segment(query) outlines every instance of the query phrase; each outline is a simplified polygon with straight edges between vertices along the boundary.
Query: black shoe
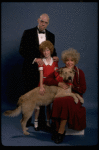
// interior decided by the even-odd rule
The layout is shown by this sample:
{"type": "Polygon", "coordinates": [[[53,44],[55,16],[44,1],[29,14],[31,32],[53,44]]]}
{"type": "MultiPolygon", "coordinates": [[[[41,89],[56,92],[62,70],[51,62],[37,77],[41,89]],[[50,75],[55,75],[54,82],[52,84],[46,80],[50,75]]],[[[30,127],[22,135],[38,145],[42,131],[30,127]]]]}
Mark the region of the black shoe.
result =
{"type": "Polygon", "coordinates": [[[39,127],[35,128],[34,126],[35,131],[39,131],[40,130],[39,127]]]}
{"type": "Polygon", "coordinates": [[[65,136],[66,131],[65,130],[63,134],[58,133],[56,136],[55,138],[54,136],[54,142],[57,144],[61,143],[63,140],[65,136]]]}

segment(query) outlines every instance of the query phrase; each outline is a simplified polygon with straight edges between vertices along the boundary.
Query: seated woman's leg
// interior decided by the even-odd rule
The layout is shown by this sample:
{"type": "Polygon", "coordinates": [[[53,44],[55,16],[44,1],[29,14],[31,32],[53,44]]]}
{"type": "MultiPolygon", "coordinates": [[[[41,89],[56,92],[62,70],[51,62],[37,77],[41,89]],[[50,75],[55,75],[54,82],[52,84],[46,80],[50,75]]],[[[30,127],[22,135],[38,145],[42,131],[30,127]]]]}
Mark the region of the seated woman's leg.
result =
{"type": "Polygon", "coordinates": [[[68,106],[64,105],[65,98],[63,97],[61,98],[56,98],[53,103],[52,110],[52,117],[54,120],[56,125],[56,129],[53,135],[52,136],[52,141],[53,139],[55,143],[59,143],[62,142],[63,139],[65,134],[64,135],[65,128],[66,122],[67,124],[67,120],[68,112],[67,107],[68,106]],[[64,112],[61,111],[65,111],[65,112],[64,116],[65,115],[64,117],[63,114],[64,112]],[[64,108],[62,107],[65,106],[64,108]],[[67,115],[66,113],[67,110],[67,115]]]}
{"type": "Polygon", "coordinates": [[[65,128],[67,121],[68,120],[65,120],[61,119],[60,124],[58,131],[58,133],[63,134],[64,134],[65,128]]]}
{"type": "Polygon", "coordinates": [[[52,112],[52,118],[56,119],[55,120],[56,126],[56,131],[58,132],[54,132],[56,133],[52,135],[52,140],[54,140],[54,142],[58,144],[58,143],[62,142],[65,135],[65,128],[69,114],[68,115],[69,109],[69,104],[73,102],[72,101],[74,102],[74,99],[71,97],[63,97],[59,98],[56,98],[53,103],[52,112]],[[60,123],[59,121],[60,119],[60,123]]]}

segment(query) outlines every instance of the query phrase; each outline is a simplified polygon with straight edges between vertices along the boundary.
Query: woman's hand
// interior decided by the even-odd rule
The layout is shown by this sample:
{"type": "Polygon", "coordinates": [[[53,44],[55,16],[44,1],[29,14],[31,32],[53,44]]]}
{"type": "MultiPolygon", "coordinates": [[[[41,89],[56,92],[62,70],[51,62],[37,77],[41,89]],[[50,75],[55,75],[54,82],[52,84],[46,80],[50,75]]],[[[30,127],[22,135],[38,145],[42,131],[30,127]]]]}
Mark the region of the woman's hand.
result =
{"type": "Polygon", "coordinates": [[[66,88],[67,90],[69,86],[65,83],[64,82],[60,82],[59,81],[58,86],[66,90],[66,88]]]}
{"type": "Polygon", "coordinates": [[[45,91],[45,89],[42,85],[42,87],[40,87],[39,93],[40,95],[44,95],[45,91]]]}
{"type": "Polygon", "coordinates": [[[59,61],[59,58],[56,56],[54,56],[53,59],[55,61],[59,61]]]}

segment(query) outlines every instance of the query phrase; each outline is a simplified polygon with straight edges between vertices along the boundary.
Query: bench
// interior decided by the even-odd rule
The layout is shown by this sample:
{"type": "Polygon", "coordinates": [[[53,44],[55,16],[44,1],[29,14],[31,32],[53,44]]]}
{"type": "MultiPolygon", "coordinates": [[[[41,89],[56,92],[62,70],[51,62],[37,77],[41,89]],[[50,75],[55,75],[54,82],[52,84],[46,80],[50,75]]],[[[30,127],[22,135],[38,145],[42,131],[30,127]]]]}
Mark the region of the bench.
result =
{"type": "Polygon", "coordinates": [[[84,135],[84,130],[79,131],[67,128],[69,127],[67,125],[66,127],[66,131],[65,135],[84,135]]]}

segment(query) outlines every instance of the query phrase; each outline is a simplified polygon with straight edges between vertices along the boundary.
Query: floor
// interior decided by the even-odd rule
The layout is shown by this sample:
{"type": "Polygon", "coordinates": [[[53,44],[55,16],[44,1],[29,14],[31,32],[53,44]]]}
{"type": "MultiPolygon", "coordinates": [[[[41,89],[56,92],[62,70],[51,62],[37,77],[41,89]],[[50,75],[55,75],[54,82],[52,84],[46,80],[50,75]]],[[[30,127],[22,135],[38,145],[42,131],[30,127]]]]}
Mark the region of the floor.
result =
{"type": "MultiPolygon", "coordinates": [[[[14,106],[6,105],[4,106],[3,104],[1,115],[1,142],[3,146],[90,146],[97,145],[98,143],[98,109],[97,107],[91,108],[87,108],[86,113],[86,118],[87,126],[84,132],[85,132],[84,135],[65,135],[65,137],[62,143],[58,144],[55,144],[51,139],[51,133],[46,132],[42,131],[35,131],[33,127],[29,127],[29,129],[30,135],[27,136],[23,135],[20,122],[22,116],[21,114],[17,117],[12,118],[4,116],[3,113],[5,110],[9,110],[6,108],[12,109],[16,107],[14,106]]],[[[33,117],[34,119],[34,116],[33,117]]]]}

